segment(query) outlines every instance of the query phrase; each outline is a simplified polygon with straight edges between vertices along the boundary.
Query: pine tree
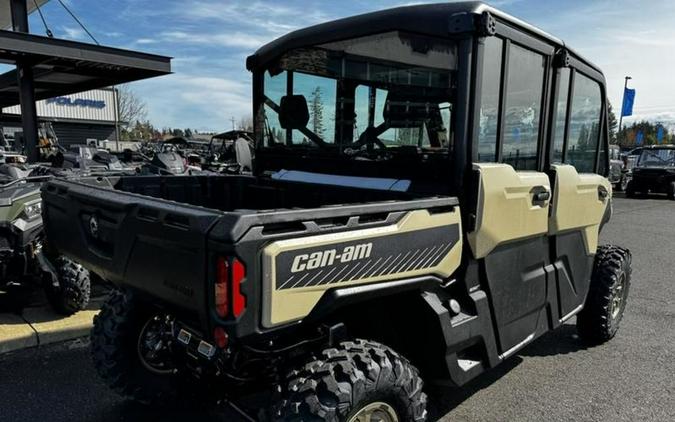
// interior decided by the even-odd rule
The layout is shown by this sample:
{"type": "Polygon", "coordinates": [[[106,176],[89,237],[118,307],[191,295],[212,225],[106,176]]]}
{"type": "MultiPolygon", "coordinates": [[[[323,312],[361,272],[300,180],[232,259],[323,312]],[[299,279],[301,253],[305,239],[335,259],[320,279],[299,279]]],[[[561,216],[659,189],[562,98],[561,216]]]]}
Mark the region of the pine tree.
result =
{"type": "Polygon", "coordinates": [[[324,138],[324,134],[325,130],[323,122],[323,106],[321,94],[321,88],[317,86],[312,93],[310,109],[310,114],[312,125],[312,131],[320,137],[324,138]]]}
{"type": "Polygon", "coordinates": [[[608,102],[608,116],[609,136],[609,140],[611,144],[616,144],[618,140],[617,137],[618,122],[611,103],[608,102]]]}

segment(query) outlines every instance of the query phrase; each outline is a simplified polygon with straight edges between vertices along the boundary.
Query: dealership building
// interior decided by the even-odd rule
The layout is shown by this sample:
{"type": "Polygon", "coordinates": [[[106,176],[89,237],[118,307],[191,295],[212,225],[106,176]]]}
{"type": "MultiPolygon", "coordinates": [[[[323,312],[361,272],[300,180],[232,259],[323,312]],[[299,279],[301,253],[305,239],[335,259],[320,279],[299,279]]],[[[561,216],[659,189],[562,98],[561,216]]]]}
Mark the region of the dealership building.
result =
{"type": "MultiPolygon", "coordinates": [[[[107,140],[112,142],[116,140],[116,126],[118,111],[116,90],[109,88],[104,88],[51,98],[36,102],[38,123],[50,123],[61,145],[82,144],[89,143],[94,140],[99,141],[107,140]]],[[[3,128],[5,134],[11,135],[15,132],[21,132],[21,106],[5,107],[0,116],[0,124],[3,128]]]]}

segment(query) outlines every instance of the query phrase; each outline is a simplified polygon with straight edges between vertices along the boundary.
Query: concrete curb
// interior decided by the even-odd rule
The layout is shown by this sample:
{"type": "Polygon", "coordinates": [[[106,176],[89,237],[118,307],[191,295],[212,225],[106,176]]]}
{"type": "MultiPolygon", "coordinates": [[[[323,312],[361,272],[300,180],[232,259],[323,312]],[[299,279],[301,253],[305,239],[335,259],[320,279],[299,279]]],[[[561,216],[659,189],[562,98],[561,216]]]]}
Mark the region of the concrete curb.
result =
{"type": "Polygon", "coordinates": [[[23,349],[80,338],[88,335],[93,323],[94,316],[98,313],[98,309],[88,309],[67,317],[58,314],[47,308],[26,308],[21,315],[11,314],[0,314],[0,354],[23,349]]]}

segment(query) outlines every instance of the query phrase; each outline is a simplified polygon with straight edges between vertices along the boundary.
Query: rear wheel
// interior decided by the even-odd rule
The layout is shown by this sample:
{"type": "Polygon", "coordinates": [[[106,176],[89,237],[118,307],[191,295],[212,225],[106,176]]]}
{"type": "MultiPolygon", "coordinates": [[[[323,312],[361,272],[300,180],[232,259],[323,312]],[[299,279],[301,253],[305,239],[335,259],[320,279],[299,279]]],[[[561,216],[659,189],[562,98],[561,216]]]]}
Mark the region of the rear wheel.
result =
{"type": "Polygon", "coordinates": [[[56,312],[65,315],[71,315],[86,308],[89,302],[91,286],[89,271],[79,264],[63,256],[58,256],[54,262],[57,274],[58,282],[58,286],[55,286],[50,283],[45,287],[46,296],[51,305],[56,312]]]}
{"type": "Polygon", "coordinates": [[[173,335],[170,316],[162,313],[147,304],[140,301],[131,293],[118,290],[113,290],[101,309],[100,314],[95,317],[91,337],[91,350],[94,366],[105,383],[112,389],[122,396],[144,404],[176,407],[178,403],[194,403],[197,398],[205,400],[207,396],[198,396],[201,389],[195,382],[180,374],[174,360],[172,347],[173,335]]]}
{"type": "Polygon", "coordinates": [[[596,254],[589,292],[583,309],[577,317],[577,327],[580,337],[589,344],[601,344],[613,338],[618,330],[624,313],[630,287],[631,277],[631,254],[627,249],[610,245],[604,245],[599,247],[596,254]]]}
{"type": "Polygon", "coordinates": [[[668,199],[675,200],[675,182],[671,182],[668,187],[667,192],[668,199]]]}
{"type": "Polygon", "coordinates": [[[274,410],[275,419],[281,421],[290,421],[377,422],[422,421],[426,419],[426,395],[422,392],[423,383],[416,368],[391,349],[378,343],[362,340],[356,340],[352,342],[343,342],[335,348],[326,349],[318,356],[312,358],[303,366],[291,372],[288,377],[287,382],[280,386],[281,399],[274,410]]]}

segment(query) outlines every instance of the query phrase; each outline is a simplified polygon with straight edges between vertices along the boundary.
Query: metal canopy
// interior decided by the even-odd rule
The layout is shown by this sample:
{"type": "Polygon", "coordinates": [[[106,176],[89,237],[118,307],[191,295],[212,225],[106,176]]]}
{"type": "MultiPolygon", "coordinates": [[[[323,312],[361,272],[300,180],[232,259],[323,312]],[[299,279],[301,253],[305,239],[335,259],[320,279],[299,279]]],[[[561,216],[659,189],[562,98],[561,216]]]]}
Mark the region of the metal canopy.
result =
{"type": "MultiPolygon", "coordinates": [[[[12,24],[10,8],[10,0],[0,0],[0,29],[11,29],[12,24]]],[[[29,14],[35,11],[37,6],[41,6],[45,4],[49,0],[26,0],[27,10],[29,14]]]]}
{"type": "MultiPolygon", "coordinates": [[[[161,56],[78,42],[51,38],[23,33],[0,30],[0,62],[13,63],[30,63],[33,69],[35,85],[35,99],[39,100],[163,75],[171,73],[170,57],[161,56]]],[[[0,108],[19,104],[19,88],[17,70],[13,70],[0,75],[0,108]]]]}

